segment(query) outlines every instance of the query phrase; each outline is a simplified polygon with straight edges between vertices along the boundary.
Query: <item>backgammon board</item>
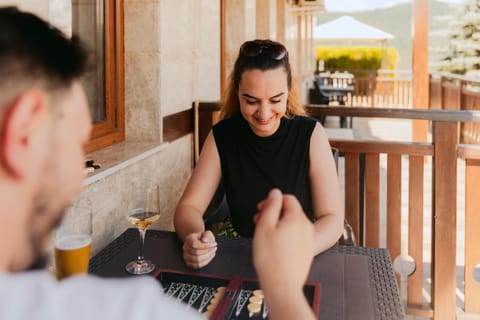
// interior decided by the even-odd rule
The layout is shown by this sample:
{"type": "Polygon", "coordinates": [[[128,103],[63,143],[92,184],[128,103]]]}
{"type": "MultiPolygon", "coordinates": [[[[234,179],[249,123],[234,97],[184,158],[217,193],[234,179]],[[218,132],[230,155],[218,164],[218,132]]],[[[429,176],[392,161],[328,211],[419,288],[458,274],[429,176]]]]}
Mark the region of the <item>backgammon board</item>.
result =
{"type": "MultiPolygon", "coordinates": [[[[166,270],[157,270],[153,276],[162,284],[166,295],[171,297],[185,304],[185,308],[192,308],[205,315],[205,317],[212,320],[229,319],[245,319],[258,320],[268,319],[268,307],[265,301],[263,293],[256,280],[248,279],[219,277],[194,273],[188,273],[166,270]]],[[[320,284],[307,284],[304,287],[304,293],[315,314],[318,315],[320,302],[320,284]]]]}

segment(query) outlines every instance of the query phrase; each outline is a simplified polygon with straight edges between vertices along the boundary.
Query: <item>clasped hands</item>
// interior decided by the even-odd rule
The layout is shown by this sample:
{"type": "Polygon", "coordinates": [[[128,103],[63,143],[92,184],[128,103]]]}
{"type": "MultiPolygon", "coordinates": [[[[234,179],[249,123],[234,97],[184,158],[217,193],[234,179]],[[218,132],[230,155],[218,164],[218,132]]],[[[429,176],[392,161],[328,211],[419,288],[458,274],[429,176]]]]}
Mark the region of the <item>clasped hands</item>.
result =
{"type": "Polygon", "coordinates": [[[187,266],[196,269],[201,268],[209,263],[215,256],[217,249],[217,244],[215,240],[215,237],[211,231],[207,230],[202,232],[192,233],[186,236],[183,246],[183,257],[187,266]]]}
{"type": "MultiPolygon", "coordinates": [[[[287,281],[283,277],[288,274],[290,279],[298,285],[304,283],[313,258],[314,248],[314,233],[313,224],[309,221],[296,198],[291,195],[284,195],[277,189],[272,189],[265,200],[261,201],[258,205],[259,212],[255,217],[256,226],[253,241],[253,262],[260,279],[267,281],[287,281]],[[273,265],[277,271],[271,273],[273,265]]],[[[185,239],[183,247],[183,257],[188,266],[197,269],[207,265],[215,256],[217,249],[215,237],[211,231],[202,232],[189,234],[185,239]]]]}

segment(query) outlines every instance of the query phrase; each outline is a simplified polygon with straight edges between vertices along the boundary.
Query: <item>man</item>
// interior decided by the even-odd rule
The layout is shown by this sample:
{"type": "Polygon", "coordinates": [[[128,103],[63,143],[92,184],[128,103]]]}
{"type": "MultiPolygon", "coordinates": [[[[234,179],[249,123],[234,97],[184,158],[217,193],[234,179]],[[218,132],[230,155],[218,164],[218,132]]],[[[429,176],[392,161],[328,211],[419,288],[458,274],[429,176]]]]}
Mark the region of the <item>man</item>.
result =
{"type": "MultiPolygon", "coordinates": [[[[39,270],[43,265],[50,233],[61,220],[65,209],[82,188],[84,155],[82,146],[88,139],[91,127],[86,97],[79,80],[86,63],[86,53],[76,38],[68,39],[59,31],[34,15],[21,12],[14,8],[0,8],[0,251],[0,319],[175,319],[198,319],[199,314],[164,296],[158,282],[148,277],[106,280],[90,276],[77,276],[58,282],[48,272],[39,270]]],[[[313,227],[306,219],[297,200],[290,196],[284,196],[277,190],[273,190],[268,198],[259,205],[260,212],[254,244],[254,262],[271,311],[272,318],[280,319],[313,318],[313,314],[303,296],[302,289],[312,259],[313,227]],[[286,291],[292,303],[282,302],[286,291]],[[272,262],[279,271],[271,272],[272,262]]]]}

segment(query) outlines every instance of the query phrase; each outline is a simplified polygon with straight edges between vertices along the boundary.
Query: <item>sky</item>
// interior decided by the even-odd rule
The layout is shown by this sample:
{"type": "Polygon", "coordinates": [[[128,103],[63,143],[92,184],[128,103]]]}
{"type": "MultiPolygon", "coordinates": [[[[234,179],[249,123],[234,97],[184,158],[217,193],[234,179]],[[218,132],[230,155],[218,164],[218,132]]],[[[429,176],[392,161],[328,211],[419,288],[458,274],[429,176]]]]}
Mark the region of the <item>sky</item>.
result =
{"type": "MultiPolygon", "coordinates": [[[[389,7],[398,4],[411,2],[413,0],[324,0],[325,6],[327,12],[343,12],[362,11],[378,9],[389,7]]],[[[462,3],[464,0],[439,0],[443,2],[454,3],[462,3]]]]}

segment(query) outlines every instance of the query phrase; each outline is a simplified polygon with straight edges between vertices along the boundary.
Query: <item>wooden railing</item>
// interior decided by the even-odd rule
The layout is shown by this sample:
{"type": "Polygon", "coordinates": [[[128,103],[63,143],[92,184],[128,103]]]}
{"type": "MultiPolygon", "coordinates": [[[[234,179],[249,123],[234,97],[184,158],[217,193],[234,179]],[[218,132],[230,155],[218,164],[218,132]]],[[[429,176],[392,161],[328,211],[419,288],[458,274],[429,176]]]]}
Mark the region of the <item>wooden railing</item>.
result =
{"type": "MultiPolygon", "coordinates": [[[[477,246],[480,241],[480,145],[459,144],[459,123],[479,124],[480,120],[480,111],[419,110],[351,107],[325,107],[312,105],[306,107],[312,116],[317,117],[327,115],[375,118],[416,119],[430,121],[432,130],[432,142],[408,142],[345,140],[330,140],[331,144],[344,154],[343,166],[345,193],[345,213],[361,245],[377,247],[385,244],[394,259],[408,253],[415,263],[415,270],[408,278],[406,308],[407,314],[443,320],[462,319],[462,315],[473,315],[480,316],[480,251],[477,246]],[[457,186],[465,188],[465,228],[458,233],[464,234],[464,303],[461,311],[456,310],[456,278],[457,234],[457,186]],[[402,237],[402,180],[402,166],[408,166],[408,195],[406,200],[408,204],[407,235],[402,237]],[[430,286],[424,275],[424,251],[429,252],[431,279],[430,286]],[[465,162],[465,181],[462,187],[457,176],[458,159],[465,162]],[[386,157],[386,186],[381,184],[381,162],[386,157]],[[424,193],[431,193],[431,206],[424,202],[424,193]],[[386,189],[386,209],[382,208],[381,197],[386,189]],[[382,219],[381,212],[386,212],[385,225],[381,224],[382,219]],[[408,242],[408,248],[402,248],[402,243],[408,242]],[[381,241],[382,234],[386,235],[386,241],[381,241]],[[425,300],[425,292],[431,297],[425,300]],[[424,178],[431,176],[431,182],[424,178]],[[426,187],[427,183],[431,184],[431,188],[426,187]]],[[[217,103],[199,103],[199,113],[209,120],[204,122],[200,116],[200,131],[207,132],[212,125],[211,115],[220,109],[217,103]]]]}
{"type": "MultiPolygon", "coordinates": [[[[431,109],[456,110],[480,110],[480,80],[452,74],[445,74],[437,73],[430,75],[430,102],[429,104],[431,109]]],[[[467,143],[480,143],[480,124],[476,123],[462,123],[460,127],[461,137],[461,141],[467,143]]]]}
{"type": "MultiPolygon", "coordinates": [[[[412,106],[413,93],[412,88],[412,73],[408,70],[344,70],[337,74],[341,76],[344,71],[354,75],[354,84],[355,90],[353,95],[347,104],[358,106],[371,107],[408,108],[412,106]]],[[[335,72],[330,71],[331,76],[335,76],[335,72]]]]}
{"type": "Polygon", "coordinates": [[[480,315],[480,278],[475,279],[474,274],[480,272],[480,251],[478,247],[480,240],[480,147],[475,145],[459,144],[458,131],[459,123],[480,123],[480,112],[433,110],[409,110],[355,107],[350,108],[309,106],[308,111],[316,117],[327,115],[381,118],[412,119],[428,120],[432,127],[432,142],[408,142],[342,140],[331,140],[330,144],[344,153],[345,207],[346,216],[363,245],[376,247],[381,245],[381,233],[386,234],[386,246],[394,259],[408,254],[415,262],[415,271],[408,277],[407,314],[443,320],[462,318],[456,308],[457,202],[457,159],[465,159],[465,195],[465,249],[464,306],[460,313],[480,315]],[[407,228],[408,248],[402,248],[402,242],[407,242],[402,237],[402,168],[404,164],[408,165],[408,219],[407,228]],[[430,252],[431,270],[431,288],[426,287],[423,272],[425,250],[430,252]],[[424,213],[430,206],[424,203],[424,194],[428,190],[424,184],[424,176],[431,174],[431,209],[425,218],[424,213]],[[381,193],[386,188],[386,230],[382,230],[380,211],[381,193]],[[386,157],[386,186],[380,185],[380,156],[386,157]],[[431,298],[426,304],[423,292],[428,292],[431,298]],[[427,223],[431,218],[431,228],[427,223]],[[427,239],[426,234],[432,235],[427,239]]]}

